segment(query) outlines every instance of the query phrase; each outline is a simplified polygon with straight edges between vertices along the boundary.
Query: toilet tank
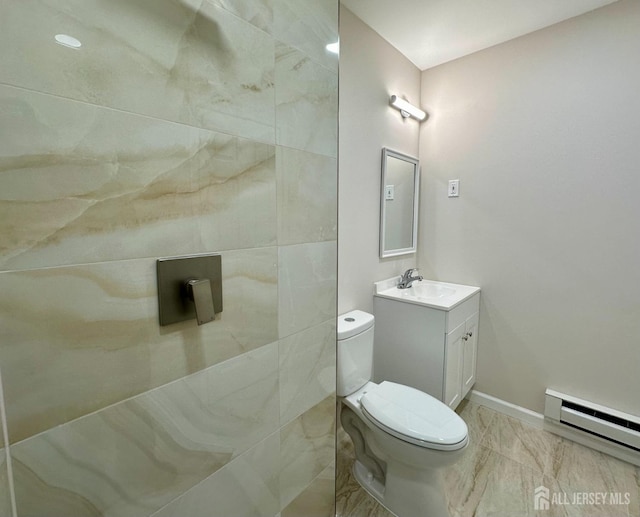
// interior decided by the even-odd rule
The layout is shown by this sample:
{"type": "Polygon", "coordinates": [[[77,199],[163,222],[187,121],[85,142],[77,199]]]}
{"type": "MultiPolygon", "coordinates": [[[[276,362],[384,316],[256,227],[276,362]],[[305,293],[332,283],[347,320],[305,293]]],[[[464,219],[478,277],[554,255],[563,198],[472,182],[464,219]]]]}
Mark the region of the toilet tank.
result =
{"type": "Polygon", "coordinates": [[[338,317],[337,328],[337,395],[343,397],[355,392],[372,378],[374,332],[374,315],[361,311],[355,310],[338,317]]]}

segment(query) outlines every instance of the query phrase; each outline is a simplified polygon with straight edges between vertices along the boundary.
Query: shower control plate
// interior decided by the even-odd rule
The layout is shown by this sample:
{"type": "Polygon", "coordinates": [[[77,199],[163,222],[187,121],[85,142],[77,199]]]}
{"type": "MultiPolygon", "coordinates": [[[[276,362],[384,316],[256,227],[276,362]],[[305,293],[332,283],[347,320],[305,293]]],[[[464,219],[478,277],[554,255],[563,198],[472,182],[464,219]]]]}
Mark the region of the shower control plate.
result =
{"type": "MultiPolygon", "coordinates": [[[[209,279],[211,287],[211,298],[204,296],[205,306],[212,301],[213,306],[209,312],[212,313],[204,318],[210,321],[213,320],[213,315],[223,311],[221,258],[219,254],[188,256],[164,258],[157,260],[157,277],[159,312],[159,320],[161,327],[182,321],[196,319],[197,315],[193,292],[189,293],[189,285],[202,284],[201,280],[209,279]]],[[[202,310],[197,323],[203,322],[202,310]]],[[[204,306],[205,311],[209,308],[204,306]]]]}

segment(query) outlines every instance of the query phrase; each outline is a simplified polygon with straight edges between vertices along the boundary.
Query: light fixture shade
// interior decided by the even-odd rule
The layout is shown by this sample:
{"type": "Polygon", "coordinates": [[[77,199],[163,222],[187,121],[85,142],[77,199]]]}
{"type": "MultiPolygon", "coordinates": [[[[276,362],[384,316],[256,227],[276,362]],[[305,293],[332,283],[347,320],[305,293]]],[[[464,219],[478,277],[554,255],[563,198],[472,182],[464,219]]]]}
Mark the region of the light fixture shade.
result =
{"type": "Polygon", "coordinates": [[[427,118],[427,113],[408,102],[402,99],[395,95],[391,95],[390,100],[390,104],[401,112],[404,118],[411,116],[419,121],[423,121],[427,118]]]}

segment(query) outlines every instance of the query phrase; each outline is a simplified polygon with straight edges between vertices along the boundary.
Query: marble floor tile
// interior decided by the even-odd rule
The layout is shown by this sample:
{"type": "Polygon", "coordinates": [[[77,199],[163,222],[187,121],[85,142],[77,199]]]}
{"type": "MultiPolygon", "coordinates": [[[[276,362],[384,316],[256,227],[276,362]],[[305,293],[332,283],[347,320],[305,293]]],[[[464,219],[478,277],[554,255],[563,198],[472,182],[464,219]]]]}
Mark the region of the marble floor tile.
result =
{"type": "Polygon", "coordinates": [[[450,510],[454,510],[460,507],[470,504],[466,499],[471,498],[478,500],[478,489],[476,486],[479,482],[483,472],[494,467],[497,456],[490,449],[474,444],[470,444],[460,461],[446,469],[443,474],[443,479],[449,502],[450,510]]]}
{"type": "Polygon", "coordinates": [[[472,443],[479,444],[497,413],[493,410],[480,405],[471,403],[466,399],[461,402],[456,411],[463,419],[467,425],[469,430],[469,437],[472,443]]]}
{"type": "MultiPolygon", "coordinates": [[[[546,475],[558,482],[559,489],[569,494],[578,493],[630,493],[630,503],[628,507],[630,515],[636,516],[640,515],[640,500],[639,477],[640,468],[566,439],[561,439],[555,449],[551,463],[547,466],[546,475]]],[[[606,514],[607,506],[613,505],[603,505],[602,511],[606,514]]],[[[614,506],[608,511],[614,511],[614,506]]]]}
{"type": "MultiPolygon", "coordinates": [[[[465,401],[457,410],[468,426],[472,440],[464,457],[443,473],[451,517],[487,516],[502,517],[640,517],[640,469],[631,465],[561,438],[481,406],[465,401]],[[598,492],[629,493],[629,504],[593,504],[579,498],[590,492],[598,492]],[[536,510],[534,503],[535,489],[541,486],[547,487],[550,494],[549,510],[536,510]]],[[[354,457],[353,447],[348,435],[339,427],[337,437],[336,509],[338,517],[393,517],[390,513],[379,504],[360,487],[351,474],[354,457]]]]}
{"type": "Polygon", "coordinates": [[[550,500],[549,509],[544,511],[546,517],[634,517],[639,514],[630,512],[630,505],[624,504],[613,504],[597,502],[591,502],[584,497],[590,497],[570,489],[566,490],[558,481],[545,475],[542,482],[542,486],[548,488],[550,493],[550,500]]]}
{"type": "Polygon", "coordinates": [[[452,512],[464,516],[532,516],[536,515],[533,496],[536,487],[541,484],[542,475],[533,469],[503,456],[493,451],[482,448],[478,456],[481,460],[476,463],[475,470],[468,473],[457,493],[448,493],[452,512]]]}
{"type": "Polygon", "coordinates": [[[483,438],[479,445],[487,447],[511,459],[542,473],[551,461],[554,449],[560,440],[556,435],[534,428],[514,418],[502,414],[496,413],[483,438]]]}

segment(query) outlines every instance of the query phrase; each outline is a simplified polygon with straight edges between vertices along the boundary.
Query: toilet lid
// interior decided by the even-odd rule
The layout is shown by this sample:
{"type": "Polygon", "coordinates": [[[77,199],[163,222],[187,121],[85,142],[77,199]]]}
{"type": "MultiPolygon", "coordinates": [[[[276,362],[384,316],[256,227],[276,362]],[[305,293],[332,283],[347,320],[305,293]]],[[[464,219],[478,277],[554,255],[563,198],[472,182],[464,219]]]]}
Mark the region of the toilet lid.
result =
{"type": "Polygon", "coordinates": [[[360,402],[366,416],[370,417],[371,421],[391,434],[401,439],[420,446],[437,449],[456,449],[465,445],[468,432],[465,422],[450,408],[435,398],[423,392],[410,387],[383,380],[376,389],[366,392],[362,397],[360,402]]]}

